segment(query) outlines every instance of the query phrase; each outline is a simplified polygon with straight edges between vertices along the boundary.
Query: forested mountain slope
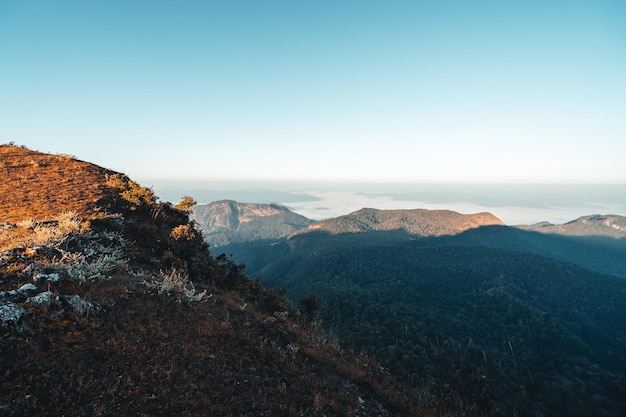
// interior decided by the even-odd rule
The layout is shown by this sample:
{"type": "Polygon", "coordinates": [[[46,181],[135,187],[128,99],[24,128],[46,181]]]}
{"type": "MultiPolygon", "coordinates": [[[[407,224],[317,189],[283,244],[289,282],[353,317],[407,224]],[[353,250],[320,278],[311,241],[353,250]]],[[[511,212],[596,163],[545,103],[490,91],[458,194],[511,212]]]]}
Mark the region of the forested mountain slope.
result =
{"type": "Polygon", "coordinates": [[[626,349],[626,280],[592,271],[556,258],[525,251],[524,231],[503,227],[489,227],[470,230],[455,236],[420,238],[402,231],[331,234],[323,232],[311,232],[297,235],[281,243],[245,252],[248,271],[269,285],[286,289],[289,296],[298,299],[313,294],[320,303],[320,316],[325,326],[420,386],[436,386],[441,395],[467,400],[480,398],[484,407],[501,410],[508,415],[586,416],[591,415],[619,416],[626,412],[626,349]],[[502,240],[502,233],[523,236],[507,240],[507,245],[491,242],[502,240]]]}

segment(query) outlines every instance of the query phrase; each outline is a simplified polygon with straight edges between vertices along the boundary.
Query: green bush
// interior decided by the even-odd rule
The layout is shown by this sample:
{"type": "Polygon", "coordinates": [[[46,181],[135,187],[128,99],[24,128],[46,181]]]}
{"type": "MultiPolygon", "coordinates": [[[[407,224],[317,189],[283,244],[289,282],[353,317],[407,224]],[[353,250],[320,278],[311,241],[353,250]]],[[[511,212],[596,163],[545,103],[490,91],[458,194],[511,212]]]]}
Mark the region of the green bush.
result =
{"type": "Polygon", "coordinates": [[[121,190],[120,195],[123,199],[129,202],[133,205],[133,209],[143,205],[152,205],[156,203],[156,197],[151,189],[142,186],[131,180],[125,179],[121,174],[115,174],[106,176],[106,184],[110,187],[121,190]]]}

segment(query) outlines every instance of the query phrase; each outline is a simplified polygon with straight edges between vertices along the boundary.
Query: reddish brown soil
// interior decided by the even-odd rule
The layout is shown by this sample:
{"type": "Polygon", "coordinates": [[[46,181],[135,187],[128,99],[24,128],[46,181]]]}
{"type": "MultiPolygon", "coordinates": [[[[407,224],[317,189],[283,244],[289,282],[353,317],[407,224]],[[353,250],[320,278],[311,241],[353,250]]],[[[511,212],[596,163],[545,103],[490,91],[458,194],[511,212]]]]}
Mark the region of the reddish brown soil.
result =
{"type": "Polygon", "coordinates": [[[94,211],[107,209],[114,191],[105,186],[106,174],[112,174],[113,172],[92,164],[74,159],[68,156],[39,153],[23,147],[8,145],[0,145],[0,221],[15,223],[22,220],[32,219],[40,221],[48,220],[65,211],[75,211],[82,217],[91,217],[94,211]]]}

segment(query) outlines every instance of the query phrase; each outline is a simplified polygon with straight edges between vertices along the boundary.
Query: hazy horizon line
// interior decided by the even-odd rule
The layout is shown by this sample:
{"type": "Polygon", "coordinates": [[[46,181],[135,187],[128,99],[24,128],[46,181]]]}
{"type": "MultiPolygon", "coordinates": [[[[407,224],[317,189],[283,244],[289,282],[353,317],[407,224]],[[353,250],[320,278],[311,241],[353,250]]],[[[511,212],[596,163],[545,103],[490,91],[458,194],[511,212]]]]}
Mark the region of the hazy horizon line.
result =
{"type": "Polygon", "coordinates": [[[548,181],[544,182],[524,181],[443,181],[429,180],[419,181],[415,180],[397,181],[383,181],[317,180],[267,180],[261,179],[239,180],[227,180],[193,179],[189,180],[165,178],[138,178],[143,184],[153,183],[163,186],[198,186],[203,187],[212,186],[230,186],[234,185],[241,186],[293,186],[299,188],[305,186],[321,186],[325,187],[342,186],[368,187],[389,186],[507,186],[551,186],[626,186],[626,181],[548,181]]]}

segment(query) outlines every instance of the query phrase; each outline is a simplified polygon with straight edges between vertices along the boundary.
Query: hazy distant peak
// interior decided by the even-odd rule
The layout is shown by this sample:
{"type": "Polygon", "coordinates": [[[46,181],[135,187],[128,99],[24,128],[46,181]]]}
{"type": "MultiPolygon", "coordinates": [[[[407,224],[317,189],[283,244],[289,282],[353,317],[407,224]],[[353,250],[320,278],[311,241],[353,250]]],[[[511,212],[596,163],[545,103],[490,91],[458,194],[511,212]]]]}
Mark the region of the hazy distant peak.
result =
{"type": "Polygon", "coordinates": [[[599,236],[619,238],[626,237],[626,217],[617,215],[608,215],[594,214],[580,217],[576,219],[563,224],[552,224],[547,222],[543,222],[528,226],[520,226],[522,229],[545,233],[550,233],[577,236],[599,236]]]}
{"type": "Polygon", "coordinates": [[[583,216],[569,223],[571,224],[580,223],[588,225],[593,224],[619,231],[626,232],[626,217],[617,215],[608,215],[592,214],[594,215],[583,216]]]}
{"type": "Polygon", "coordinates": [[[207,241],[213,246],[221,246],[233,243],[257,240],[276,239],[287,236],[299,230],[307,228],[314,221],[291,211],[287,208],[277,204],[243,203],[232,200],[221,200],[204,205],[198,205],[193,208],[192,218],[199,224],[207,241]]]}
{"type": "Polygon", "coordinates": [[[473,214],[462,214],[449,210],[430,210],[422,209],[400,210],[381,210],[369,208],[364,208],[349,214],[310,225],[308,230],[324,230],[335,234],[340,233],[348,233],[372,231],[404,230],[409,233],[424,236],[436,236],[457,234],[469,229],[490,225],[505,225],[502,221],[492,214],[485,212],[473,214]]]}
{"type": "Polygon", "coordinates": [[[195,219],[207,229],[222,227],[230,229],[235,228],[240,224],[249,222],[260,217],[272,216],[282,214],[289,211],[288,209],[279,205],[275,204],[242,203],[232,200],[219,200],[206,205],[199,205],[193,208],[195,219]]]}

